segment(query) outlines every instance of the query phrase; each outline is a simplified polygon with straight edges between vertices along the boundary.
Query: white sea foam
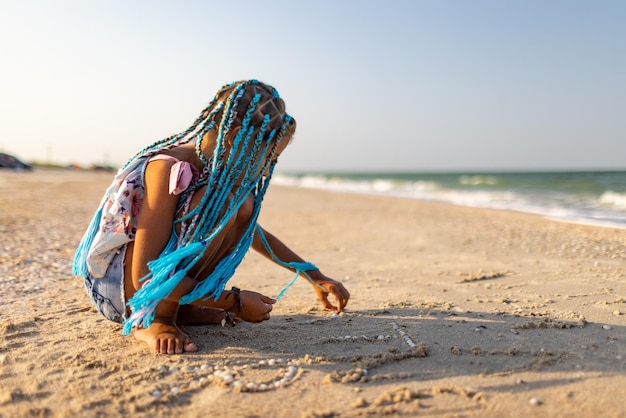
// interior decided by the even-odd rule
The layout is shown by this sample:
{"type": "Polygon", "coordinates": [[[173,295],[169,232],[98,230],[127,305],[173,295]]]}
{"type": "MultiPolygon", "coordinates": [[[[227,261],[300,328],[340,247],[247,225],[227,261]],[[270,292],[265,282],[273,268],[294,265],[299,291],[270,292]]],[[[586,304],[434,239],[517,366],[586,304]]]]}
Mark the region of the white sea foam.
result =
{"type": "Polygon", "coordinates": [[[620,193],[614,192],[609,190],[603,193],[600,197],[599,202],[604,206],[610,206],[622,209],[626,209],[626,193],[620,193]]]}
{"type": "Polygon", "coordinates": [[[626,193],[607,191],[598,196],[587,193],[569,193],[561,190],[539,191],[517,190],[495,187],[498,183],[496,176],[484,175],[458,176],[460,188],[442,186],[446,183],[433,180],[415,180],[411,181],[388,178],[361,179],[327,175],[309,175],[295,176],[276,174],[273,179],[273,184],[351,193],[386,195],[396,197],[443,202],[463,206],[488,208],[538,214],[552,219],[569,222],[613,227],[626,228],[626,193]]]}
{"type": "Polygon", "coordinates": [[[497,178],[498,177],[486,175],[462,175],[459,179],[460,184],[467,185],[471,185],[473,186],[486,184],[487,185],[495,185],[498,183],[497,178]]]}

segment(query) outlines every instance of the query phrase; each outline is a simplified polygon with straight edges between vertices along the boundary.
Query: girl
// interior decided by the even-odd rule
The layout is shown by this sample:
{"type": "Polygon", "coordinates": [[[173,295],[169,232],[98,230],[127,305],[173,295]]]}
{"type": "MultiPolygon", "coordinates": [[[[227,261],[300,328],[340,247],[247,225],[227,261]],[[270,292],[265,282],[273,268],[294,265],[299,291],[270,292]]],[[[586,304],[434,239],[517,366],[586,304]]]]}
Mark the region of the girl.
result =
{"type": "Polygon", "coordinates": [[[273,87],[252,79],[224,85],[187,131],[160,141],[139,152],[119,171],[104,197],[75,254],[73,273],[84,278],[86,289],[96,309],[110,320],[124,324],[123,333],[128,335],[134,327],[136,337],[158,352],[169,354],[198,351],[197,346],[177,325],[218,323],[234,325],[238,320],[260,322],[269,319],[272,306],[277,300],[252,291],[224,290],[226,284],[250,247],[296,273],[292,283],[300,274],[308,278],[325,308],[341,312],[348,302],[349,294],[342,284],[325,276],[312,264],[305,261],[257,223],[260,207],[277,160],[291,140],[296,128],[295,120],[285,112],[285,104],[273,87]],[[337,299],[337,307],[328,300],[329,293],[337,299]]]}

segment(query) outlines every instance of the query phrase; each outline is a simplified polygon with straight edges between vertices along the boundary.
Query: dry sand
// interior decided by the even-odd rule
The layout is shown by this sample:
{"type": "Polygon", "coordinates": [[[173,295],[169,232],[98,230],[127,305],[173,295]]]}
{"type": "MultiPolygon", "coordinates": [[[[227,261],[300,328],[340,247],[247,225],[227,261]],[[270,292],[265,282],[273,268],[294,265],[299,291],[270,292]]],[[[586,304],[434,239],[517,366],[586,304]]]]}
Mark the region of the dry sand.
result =
{"type": "MultiPolygon", "coordinates": [[[[474,417],[586,416],[626,417],[626,231],[560,223],[536,216],[406,200],[277,187],[269,190],[260,222],[328,275],[344,282],[352,295],[347,311],[337,317],[322,309],[306,280],[297,282],[276,306],[271,320],[257,325],[243,323],[232,329],[215,326],[184,328],[200,346],[200,353],[175,356],[155,355],[132,337],[122,337],[119,325],[107,321],[91,307],[80,279],[71,276],[71,257],[112,175],[104,173],[53,171],[18,173],[1,171],[0,184],[0,417],[126,416],[307,417],[397,416],[474,417]]],[[[251,253],[231,283],[275,296],[292,277],[290,273],[251,253]]]]}

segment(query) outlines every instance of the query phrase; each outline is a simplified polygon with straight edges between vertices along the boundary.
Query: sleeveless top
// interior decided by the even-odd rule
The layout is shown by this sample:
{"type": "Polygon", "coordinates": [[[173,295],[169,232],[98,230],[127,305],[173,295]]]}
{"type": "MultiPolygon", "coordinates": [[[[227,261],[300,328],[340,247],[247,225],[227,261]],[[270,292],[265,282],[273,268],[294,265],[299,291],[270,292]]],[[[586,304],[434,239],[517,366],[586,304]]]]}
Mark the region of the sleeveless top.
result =
{"type": "MultiPolygon", "coordinates": [[[[103,277],[113,257],[120,247],[135,239],[137,220],[143,201],[145,192],[144,179],[145,168],[148,162],[156,160],[174,161],[176,163],[171,167],[169,183],[169,194],[178,195],[187,189],[192,182],[197,180],[199,173],[195,166],[189,163],[164,154],[160,154],[147,158],[140,158],[118,172],[111,185],[106,191],[96,216],[100,216],[99,225],[93,237],[84,237],[92,240],[86,256],[86,266],[91,277],[98,278],[103,277]]],[[[86,234],[91,234],[88,230],[86,234]]]]}

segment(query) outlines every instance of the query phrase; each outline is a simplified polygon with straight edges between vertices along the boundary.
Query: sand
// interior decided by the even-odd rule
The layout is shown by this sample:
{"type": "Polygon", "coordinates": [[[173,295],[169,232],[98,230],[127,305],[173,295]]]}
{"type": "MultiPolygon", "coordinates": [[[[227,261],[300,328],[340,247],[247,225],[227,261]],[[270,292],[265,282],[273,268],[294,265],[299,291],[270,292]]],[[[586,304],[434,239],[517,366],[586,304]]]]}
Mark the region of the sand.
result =
{"type": "MultiPolygon", "coordinates": [[[[336,316],[322,309],[307,281],[299,280],[276,306],[271,320],[261,324],[242,323],[233,328],[210,326],[184,328],[201,347],[198,353],[173,356],[154,354],[132,337],[122,337],[119,325],[107,321],[91,307],[80,279],[71,276],[71,257],[111,177],[111,173],[40,171],[29,173],[0,171],[0,417],[128,416],[261,417],[433,416],[437,417],[626,416],[626,231],[561,223],[531,215],[365,195],[351,195],[273,186],[266,197],[260,223],[330,276],[342,281],[353,295],[345,313],[336,316]]],[[[231,284],[276,296],[292,275],[252,252],[247,257],[231,284]]]]}

